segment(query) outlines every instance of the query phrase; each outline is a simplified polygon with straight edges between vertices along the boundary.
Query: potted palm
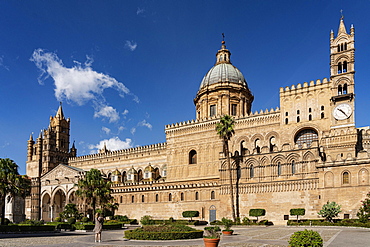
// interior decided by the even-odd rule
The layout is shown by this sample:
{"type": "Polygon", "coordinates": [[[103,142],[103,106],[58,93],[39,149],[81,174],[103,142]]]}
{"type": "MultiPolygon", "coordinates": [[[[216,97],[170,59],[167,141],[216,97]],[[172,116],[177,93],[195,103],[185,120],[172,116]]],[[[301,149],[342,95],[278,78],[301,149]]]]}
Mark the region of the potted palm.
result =
{"type": "Polygon", "coordinates": [[[220,235],[219,231],[221,230],[220,227],[216,226],[212,227],[205,227],[204,230],[204,234],[203,238],[205,247],[217,247],[219,243],[220,239],[220,235]]]}
{"type": "Polygon", "coordinates": [[[233,221],[230,219],[224,217],[221,221],[222,223],[225,227],[224,231],[223,229],[222,232],[225,235],[231,235],[233,234],[233,230],[231,230],[231,226],[233,225],[233,221]]]}

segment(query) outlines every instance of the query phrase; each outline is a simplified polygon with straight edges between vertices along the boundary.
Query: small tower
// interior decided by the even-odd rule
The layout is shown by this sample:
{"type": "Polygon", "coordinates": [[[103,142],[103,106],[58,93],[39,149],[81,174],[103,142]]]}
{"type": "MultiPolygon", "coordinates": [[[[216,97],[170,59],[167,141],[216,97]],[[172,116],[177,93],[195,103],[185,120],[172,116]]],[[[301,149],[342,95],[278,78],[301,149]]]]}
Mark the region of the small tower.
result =
{"type": "Polygon", "coordinates": [[[347,127],[350,126],[354,126],[355,121],[354,112],[354,95],[355,85],[354,81],[355,69],[354,62],[355,64],[354,29],[353,25],[351,26],[349,35],[347,32],[342,15],[339,26],[336,38],[332,30],[330,36],[330,72],[331,90],[332,124],[332,128],[337,128],[343,126],[347,127]]]}

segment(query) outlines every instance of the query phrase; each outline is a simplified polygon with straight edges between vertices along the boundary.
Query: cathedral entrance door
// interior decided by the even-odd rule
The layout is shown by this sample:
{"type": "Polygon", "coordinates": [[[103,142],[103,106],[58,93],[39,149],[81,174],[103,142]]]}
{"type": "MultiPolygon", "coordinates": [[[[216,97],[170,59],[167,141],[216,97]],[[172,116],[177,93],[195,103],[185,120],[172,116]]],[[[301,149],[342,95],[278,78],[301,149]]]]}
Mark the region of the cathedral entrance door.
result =
{"type": "Polygon", "coordinates": [[[213,205],[212,205],[209,210],[209,222],[212,222],[216,220],[216,207],[213,205]]]}

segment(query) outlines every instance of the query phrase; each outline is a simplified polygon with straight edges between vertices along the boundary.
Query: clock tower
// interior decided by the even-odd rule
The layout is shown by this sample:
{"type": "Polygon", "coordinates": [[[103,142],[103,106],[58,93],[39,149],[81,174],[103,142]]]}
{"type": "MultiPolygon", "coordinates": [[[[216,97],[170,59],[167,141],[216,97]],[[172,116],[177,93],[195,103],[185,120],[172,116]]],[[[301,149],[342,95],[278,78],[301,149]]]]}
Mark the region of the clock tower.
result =
{"type": "Polygon", "coordinates": [[[330,67],[331,95],[332,125],[331,123],[332,128],[351,127],[355,127],[354,104],[354,77],[355,73],[354,64],[354,54],[355,50],[354,45],[355,42],[354,37],[354,28],[352,24],[349,34],[347,33],[343,18],[343,15],[340,21],[337,37],[333,37],[335,32],[331,31],[330,38],[330,67]]]}

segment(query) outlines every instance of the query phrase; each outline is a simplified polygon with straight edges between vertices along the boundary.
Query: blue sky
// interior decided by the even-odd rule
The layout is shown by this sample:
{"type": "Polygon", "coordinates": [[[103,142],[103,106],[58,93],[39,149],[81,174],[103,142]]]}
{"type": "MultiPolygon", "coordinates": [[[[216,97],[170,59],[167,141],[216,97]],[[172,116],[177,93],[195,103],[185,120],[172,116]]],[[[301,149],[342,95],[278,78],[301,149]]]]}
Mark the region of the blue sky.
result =
{"type": "Polygon", "coordinates": [[[329,77],[329,36],[331,28],[337,33],[342,8],[347,29],[354,23],[356,36],[356,126],[360,127],[370,125],[368,88],[368,78],[370,50],[370,1],[295,1],[217,1],[44,1],[4,1],[0,2],[0,158],[12,158],[20,167],[20,173],[25,174],[27,140],[32,132],[37,137],[41,130],[48,127],[49,117],[55,114],[61,100],[65,116],[71,118],[71,143],[75,141],[79,156],[95,152],[105,141],[111,150],[165,142],[164,125],[195,119],[195,110],[193,101],[203,77],[214,64],[216,54],[224,32],[227,47],[232,53],[231,62],[242,71],[255,98],[252,108],[252,112],[279,107],[279,88],[318,79],[329,77]]]}

